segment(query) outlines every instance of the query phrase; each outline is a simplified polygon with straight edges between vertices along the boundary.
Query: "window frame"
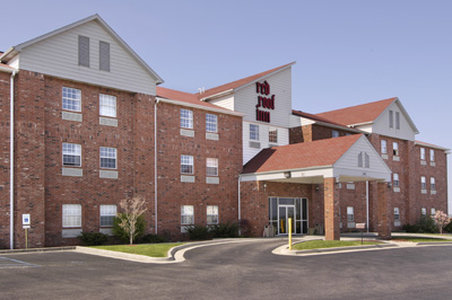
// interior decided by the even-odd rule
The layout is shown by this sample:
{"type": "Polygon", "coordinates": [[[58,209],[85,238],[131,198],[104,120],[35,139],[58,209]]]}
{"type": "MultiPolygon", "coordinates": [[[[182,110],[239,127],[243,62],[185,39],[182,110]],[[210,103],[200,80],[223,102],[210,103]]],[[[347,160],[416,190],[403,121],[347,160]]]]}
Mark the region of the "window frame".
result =
{"type": "Polygon", "coordinates": [[[431,191],[436,191],[436,181],[435,177],[430,177],[430,187],[431,191]]]}
{"type": "Polygon", "coordinates": [[[421,190],[427,190],[427,187],[426,176],[421,176],[421,190]]]}
{"type": "Polygon", "coordinates": [[[347,221],[348,223],[352,223],[355,222],[354,213],[354,207],[350,206],[347,206],[347,221]],[[351,218],[349,217],[352,216],[351,218]],[[351,210],[351,214],[350,212],[351,210]]]}
{"type": "Polygon", "coordinates": [[[206,132],[213,133],[217,133],[218,131],[218,116],[215,114],[206,113],[206,132]],[[214,127],[214,129],[210,128],[213,127],[214,127]]]}
{"type": "Polygon", "coordinates": [[[189,155],[181,154],[180,159],[180,173],[186,175],[193,175],[194,173],[194,157],[191,155],[189,155]],[[186,173],[183,169],[184,166],[188,166],[191,167],[191,171],[187,172],[186,173]],[[185,164],[184,162],[188,160],[189,164],[185,164]]]}
{"type": "MultiPolygon", "coordinates": [[[[80,144],[71,143],[65,142],[63,142],[62,145],[62,166],[65,167],[78,167],[78,168],[82,167],[82,148],[80,144]],[[65,164],[65,155],[75,156],[73,157],[79,156],[79,163],[78,165],[72,164],[67,164],[67,161],[65,164]],[[78,154],[76,150],[75,153],[75,154],[67,152],[66,153],[65,152],[65,145],[77,146],[75,147],[76,149],[78,145],[79,152],[78,154]]],[[[67,147],[66,146],[66,151],[67,151],[67,147]]]]}
{"type": "Polygon", "coordinates": [[[395,114],[395,128],[399,130],[400,128],[400,112],[396,111],[395,114]]]}
{"type": "Polygon", "coordinates": [[[393,142],[393,156],[399,156],[400,154],[399,147],[399,143],[397,142],[393,142]]]}
{"type": "Polygon", "coordinates": [[[117,118],[117,97],[112,95],[103,94],[99,94],[99,115],[104,117],[117,118]],[[108,114],[102,111],[102,107],[113,108],[114,108],[114,114],[108,114]],[[111,101],[114,100],[114,105],[111,105],[103,103],[104,101],[106,102],[111,101]]]}
{"type": "Polygon", "coordinates": [[[254,141],[258,142],[260,141],[259,130],[259,125],[250,123],[249,126],[249,139],[250,141],[254,141]],[[257,130],[253,130],[253,128],[255,129],[257,130]]]}
{"type": "Polygon", "coordinates": [[[218,205],[207,205],[206,208],[206,224],[209,225],[214,225],[219,224],[219,209],[218,205]],[[209,207],[210,209],[214,208],[214,212],[216,212],[216,214],[209,213],[209,207]],[[215,221],[209,221],[209,217],[215,219],[216,217],[216,221],[215,221]]]}
{"type": "Polygon", "coordinates": [[[184,129],[193,129],[193,111],[188,109],[182,108],[180,108],[180,127],[184,129]],[[186,116],[185,114],[186,112],[186,116]]]}
{"type": "Polygon", "coordinates": [[[432,218],[436,215],[436,208],[431,208],[430,215],[432,218]]]}
{"type": "Polygon", "coordinates": [[[82,110],[82,94],[80,89],[79,89],[63,86],[62,89],[61,100],[62,98],[62,110],[74,112],[81,112],[82,110]],[[78,98],[74,98],[70,97],[71,95],[78,96],[78,98]],[[73,103],[77,103],[78,101],[78,106],[73,103]],[[76,108],[71,108],[71,107],[75,107],[76,108]]]}
{"type": "Polygon", "coordinates": [[[269,143],[273,144],[277,144],[278,142],[278,129],[276,128],[270,127],[268,133],[268,137],[269,143]]]}
{"type": "Polygon", "coordinates": [[[102,228],[108,228],[113,227],[114,219],[117,215],[117,205],[111,204],[101,204],[99,207],[99,226],[102,228]],[[102,217],[113,217],[111,223],[112,224],[103,224],[102,219],[102,217]],[[110,212],[109,212],[107,208],[111,208],[114,207],[114,214],[110,212]],[[105,212],[106,209],[107,212],[105,212]]]}
{"type": "Polygon", "coordinates": [[[400,181],[399,174],[397,173],[393,173],[393,186],[396,187],[400,187],[400,181]]]}
{"type": "Polygon", "coordinates": [[[388,154],[387,143],[387,141],[385,140],[381,140],[380,146],[381,148],[381,154],[388,154]]]}
{"type": "Polygon", "coordinates": [[[429,154],[430,162],[435,162],[435,150],[433,149],[429,149],[429,154]]]}
{"type": "Polygon", "coordinates": [[[180,214],[181,218],[180,219],[180,223],[182,226],[193,225],[195,224],[194,210],[194,206],[192,205],[181,205],[181,209],[180,214]],[[186,214],[185,208],[191,208],[191,214],[186,214]],[[189,217],[191,218],[191,222],[185,222],[185,221],[187,217],[189,217]]]}
{"type": "Polygon", "coordinates": [[[389,110],[389,128],[394,128],[394,114],[393,110],[389,110]]]}
{"type": "Polygon", "coordinates": [[[105,169],[116,170],[117,168],[117,160],[118,162],[117,155],[117,148],[111,147],[106,147],[102,146],[100,147],[99,148],[99,165],[101,169],[105,169]],[[102,159],[114,159],[114,167],[103,166],[102,163],[102,159]],[[114,153],[114,157],[109,156],[105,156],[105,150],[107,153],[111,151],[109,150],[114,150],[113,153],[114,153]],[[103,151],[101,150],[104,150],[104,156],[102,156],[103,151]]]}
{"type": "Polygon", "coordinates": [[[111,45],[109,42],[103,41],[99,41],[99,70],[101,71],[110,72],[111,70],[111,45]],[[107,56],[109,57],[104,57],[102,54],[102,49],[108,49],[107,56]],[[106,46],[103,48],[102,44],[106,46]],[[105,66],[104,67],[104,62],[107,65],[105,66]]]}
{"type": "Polygon", "coordinates": [[[78,35],[78,65],[80,66],[89,68],[90,66],[90,38],[86,36],[82,35],[78,35]],[[82,47],[82,41],[83,39],[87,39],[84,41],[87,41],[87,49],[84,49],[82,47]],[[82,58],[82,52],[84,50],[86,50],[86,53],[83,53],[87,56],[82,58]]]}
{"type": "Polygon", "coordinates": [[[393,211],[394,213],[394,222],[395,222],[399,221],[400,223],[400,209],[398,207],[394,207],[393,211]]]}
{"type": "Polygon", "coordinates": [[[332,138],[335,138],[340,136],[340,134],[338,130],[332,130],[332,138]]]}
{"type": "Polygon", "coordinates": [[[218,158],[206,158],[206,176],[211,177],[218,177],[218,158]],[[209,172],[210,169],[212,169],[215,168],[215,174],[209,172]]]}
{"type": "Polygon", "coordinates": [[[420,147],[420,159],[421,161],[425,161],[426,159],[426,151],[424,150],[427,150],[423,147],[420,147]]]}
{"type": "Polygon", "coordinates": [[[421,208],[421,214],[422,216],[426,216],[427,215],[427,211],[425,207],[421,208]]]}
{"type": "Polygon", "coordinates": [[[81,204],[62,204],[62,227],[63,229],[68,228],[81,228],[82,226],[82,208],[81,204]],[[70,224],[66,218],[68,218],[69,217],[78,217],[78,223],[74,225],[75,224],[70,224]],[[78,209],[78,214],[68,214],[67,215],[68,211],[72,211],[69,209],[72,208],[73,209],[77,207],[78,209]]]}

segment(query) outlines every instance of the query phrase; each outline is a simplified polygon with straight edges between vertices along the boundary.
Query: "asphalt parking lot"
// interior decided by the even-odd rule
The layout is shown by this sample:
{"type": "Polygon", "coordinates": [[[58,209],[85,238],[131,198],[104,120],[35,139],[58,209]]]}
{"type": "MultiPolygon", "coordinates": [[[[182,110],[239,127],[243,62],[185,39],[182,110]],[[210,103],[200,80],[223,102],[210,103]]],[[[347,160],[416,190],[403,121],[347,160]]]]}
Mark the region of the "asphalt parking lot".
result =
{"type": "Polygon", "coordinates": [[[449,299],[452,294],[452,246],[422,247],[304,257],[278,256],[271,254],[271,250],[280,245],[281,241],[269,241],[210,246],[195,249],[184,254],[187,259],[184,263],[166,265],[144,264],[72,252],[34,253],[28,254],[0,255],[0,299],[129,299],[133,298],[156,299],[360,299],[386,299],[390,298],[407,299],[449,299]]]}

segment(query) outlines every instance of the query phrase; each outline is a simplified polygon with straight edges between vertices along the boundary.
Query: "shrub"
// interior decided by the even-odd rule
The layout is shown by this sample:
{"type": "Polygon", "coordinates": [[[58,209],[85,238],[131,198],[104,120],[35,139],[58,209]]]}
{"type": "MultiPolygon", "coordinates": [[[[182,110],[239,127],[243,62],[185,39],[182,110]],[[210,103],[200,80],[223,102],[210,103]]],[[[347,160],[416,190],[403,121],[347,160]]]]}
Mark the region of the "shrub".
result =
{"type": "Polygon", "coordinates": [[[412,225],[408,224],[403,227],[404,230],[411,233],[436,233],[438,232],[438,228],[434,220],[429,216],[426,216],[422,215],[416,224],[412,225]]]}
{"type": "Polygon", "coordinates": [[[168,242],[168,239],[165,237],[160,235],[154,234],[146,234],[139,239],[138,238],[137,243],[161,243],[168,242]]]}
{"type": "Polygon", "coordinates": [[[209,229],[209,228],[204,226],[198,225],[189,225],[191,226],[187,226],[187,231],[190,240],[207,240],[212,238],[212,234],[209,229]]]}
{"type": "MultiPolygon", "coordinates": [[[[116,217],[114,219],[113,226],[112,230],[114,235],[120,239],[121,241],[126,243],[130,241],[130,239],[129,235],[120,225],[120,224],[125,217],[125,213],[121,213],[116,217]]],[[[145,229],[145,220],[144,215],[140,215],[137,220],[136,225],[136,229],[134,239],[139,239],[144,235],[145,229]]]]}
{"type": "Polygon", "coordinates": [[[98,232],[82,232],[79,238],[82,242],[83,245],[89,246],[102,245],[106,243],[108,239],[108,236],[102,233],[98,232]]]}
{"type": "Polygon", "coordinates": [[[251,226],[248,220],[244,219],[241,219],[239,223],[240,235],[246,237],[250,236],[251,230],[251,226]]]}
{"type": "Polygon", "coordinates": [[[452,233],[452,222],[451,222],[444,228],[444,232],[451,233],[452,233]]]}
{"type": "Polygon", "coordinates": [[[214,238],[229,238],[238,237],[239,235],[239,225],[236,223],[231,223],[227,222],[229,223],[212,225],[210,228],[210,230],[214,238]]]}

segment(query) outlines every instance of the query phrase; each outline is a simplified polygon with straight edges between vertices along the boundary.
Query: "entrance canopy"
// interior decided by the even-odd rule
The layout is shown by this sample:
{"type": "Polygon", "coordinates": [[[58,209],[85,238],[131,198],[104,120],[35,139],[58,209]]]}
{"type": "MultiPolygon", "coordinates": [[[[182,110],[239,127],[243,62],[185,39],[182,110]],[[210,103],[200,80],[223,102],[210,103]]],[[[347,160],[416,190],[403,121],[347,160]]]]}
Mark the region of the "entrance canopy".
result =
{"type": "Polygon", "coordinates": [[[337,182],[366,181],[366,180],[391,181],[391,170],[368,140],[362,133],[348,136],[320,140],[264,149],[245,165],[241,177],[241,181],[270,181],[315,184],[322,184],[325,178],[335,178],[337,182]]]}

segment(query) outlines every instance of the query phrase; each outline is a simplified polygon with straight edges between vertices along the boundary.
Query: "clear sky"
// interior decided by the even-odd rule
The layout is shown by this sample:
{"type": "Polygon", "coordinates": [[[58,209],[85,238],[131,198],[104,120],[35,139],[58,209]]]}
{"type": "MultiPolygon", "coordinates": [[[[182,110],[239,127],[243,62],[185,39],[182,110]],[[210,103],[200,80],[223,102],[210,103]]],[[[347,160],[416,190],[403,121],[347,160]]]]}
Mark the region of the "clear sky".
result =
{"type": "MultiPolygon", "coordinates": [[[[17,0],[8,2],[1,15],[1,29],[0,50],[6,50],[12,46],[95,13],[99,14],[165,81],[164,86],[194,93],[200,87],[208,88],[294,61],[298,62],[293,68],[293,108],[315,113],[396,96],[400,99],[420,131],[417,139],[452,148],[451,118],[452,106],[452,1],[381,0],[279,1],[254,0],[158,1],[79,0],[75,1],[26,1],[17,0]]],[[[450,187],[448,199],[452,200],[452,192],[450,187]]],[[[452,179],[449,175],[449,186],[452,187],[452,179]]],[[[452,165],[449,158],[449,170],[452,165]]]]}

